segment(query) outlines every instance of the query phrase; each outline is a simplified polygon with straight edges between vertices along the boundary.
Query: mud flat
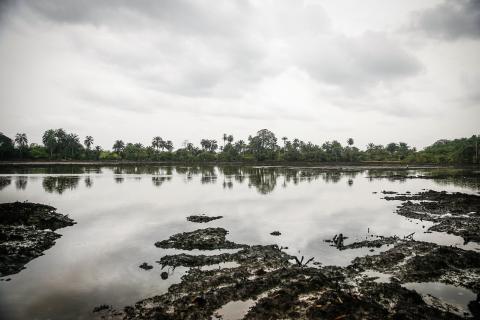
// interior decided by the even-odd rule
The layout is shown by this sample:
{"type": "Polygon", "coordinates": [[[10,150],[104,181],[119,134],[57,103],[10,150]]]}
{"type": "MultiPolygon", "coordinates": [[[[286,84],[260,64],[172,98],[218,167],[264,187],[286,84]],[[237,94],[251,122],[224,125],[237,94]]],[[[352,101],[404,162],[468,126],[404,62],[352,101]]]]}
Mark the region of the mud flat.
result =
{"type": "Polygon", "coordinates": [[[480,253],[409,240],[387,238],[376,240],[372,243],[360,242],[345,249],[385,244],[393,244],[393,248],[378,255],[358,258],[348,267],[323,266],[316,267],[310,258],[305,262],[284,252],[276,245],[253,245],[237,244],[226,240],[227,231],[220,228],[208,228],[174,235],[156,244],[163,248],[211,250],[225,248],[238,248],[237,252],[214,255],[192,255],[183,253],[163,256],[158,262],[163,268],[190,267],[179,283],[172,285],[165,294],[146,299],[120,310],[109,308],[99,313],[110,319],[222,319],[223,309],[237,304],[245,309],[242,319],[460,319],[478,316],[475,312],[478,303],[472,302],[471,312],[464,315],[461,311],[440,301],[427,301],[419,294],[402,286],[403,282],[422,281],[441,281],[466,287],[478,293],[480,274],[480,253]],[[366,270],[375,270],[392,274],[392,282],[376,282],[375,278],[362,274],[366,270]],[[220,264],[225,262],[234,262],[232,267],[201,269],[202,266],[220,264]]]}
{"type": "Polygon", "coordinates": [[[438,192],[438,191],[430,190],[414,194],[399,194],[392,196],[385,196],[384,200],[400,200],[404,202],[397,208],[397,213],[401,215],[409,218],[434,222],[434,225],[427,230],[432,231],[444,232],[462,237],[465,243],[472,241],[476,242],[480,242],[480,196],[474,194],[438,192]]]}
{"type": "Polygon", "coordinates": [[[55,208],[44,204],[13,202],[15,203],[4,203],[0,204],[0,276],[2,277],[17,273],[25,268],[25,264],[39,256],[43,255],[44,251],[50,248],[55,244],[55,240],[61,237],[55,230],[68,226],[73,226],[75,222],[63,214],[57,213],[55,208]]]}
{"type": "Polygon", "coordinates": [[[187,216],[187,221],[197,223],[207,223],[211,221],[223,218],[223,216],[209,216],[205,215],[201,214],[203,215],[192,215],[188,217],[187,216]]]}

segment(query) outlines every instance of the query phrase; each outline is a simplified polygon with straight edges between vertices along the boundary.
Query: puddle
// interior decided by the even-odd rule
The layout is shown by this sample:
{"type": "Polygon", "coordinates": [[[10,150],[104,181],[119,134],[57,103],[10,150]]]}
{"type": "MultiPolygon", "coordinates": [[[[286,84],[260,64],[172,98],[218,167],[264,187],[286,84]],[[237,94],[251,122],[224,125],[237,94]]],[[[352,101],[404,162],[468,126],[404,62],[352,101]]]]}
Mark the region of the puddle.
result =
{"type": "Polygon", "coordinates": [[[222,306],[219,310],[215,312],[211,319],[234,320],[242,319],[247,313],[250,308],[255,304],[255,300],[249,299],[245,301],[238,300],[240,301],[232,301],[222,306]]]}
{"type": "Polygon", "coordinates": [[[424,296],[433,296],[443,301],[448,304],[453,306],[459,309],[457,313],[462,316],[464,312],[471,315],[468,307],[468,303],[476,299],[476,294],[469,290],[464,288],[437,282],[426,282],[422,283],[406,283],[402,285],[404,287],[408,289],[414,290],[420,294],[424,297],[425,302],[429,303],[429,299],[424,296]]]}
{"type": "Polygon", "coordinates": [[[375,278],[374,282],[379,283],[386,283],[390,282],[391,275],[389,274],[382,273],[377,271],[369,270],[366,271],[362,273],[362,274],[370,278],[376,277],[375,278]]]}
{"type": "Polygon", "coordinates": [[[200,268],[202,271],[218,269],[233,268],[239,267],[241,265],[234,261],[230,261],[232,262],[226,262],[210,265],[203,266],[200,268]]]}

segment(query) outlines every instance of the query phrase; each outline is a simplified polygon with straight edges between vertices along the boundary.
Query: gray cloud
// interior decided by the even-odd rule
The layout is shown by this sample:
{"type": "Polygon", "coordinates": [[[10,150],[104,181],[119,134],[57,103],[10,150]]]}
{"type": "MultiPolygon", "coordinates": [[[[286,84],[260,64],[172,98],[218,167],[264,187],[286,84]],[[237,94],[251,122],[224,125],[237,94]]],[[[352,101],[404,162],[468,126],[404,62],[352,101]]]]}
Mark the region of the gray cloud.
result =
{"type": "Polygon", "coordinates": [[[446,0],[446,1],[432,8],[420,11],[415,14],[413,20],[413,29],[422,31],[431,36],[451,40],[465,38],[476,39],[480,38],[480,1],[476,0],[446,0]]]}
{"type": "MultiPolygon", "coordinates": [[[[476,38],[477,1],[443,2],[432,0],[425,4],[407,2],[390,7],[382,0],[372,0],[372,6],[354,6],[334,0],[306,1],[281,0],[269,1],[145,0],[131,1],[21,0],[1,3],[0,56],[0,127],[9,135],[15,134],[17,130],[32,131],[32,141],[37,141],[45,127],[71,126],[67,130],[95,136],[97,141],[110,147],[114,130],[123,130],[126,141],[163,134],[177,142],[196,139],[201,134],[212,137],[224,131],[243,139],[260,128],[269,127],[281,134],[296,136],[319,143],[328,137],[342,140],[351,135],[359,141],[376,136],[386,139],[396,132],[409,135],[401,139],[416,139],[415,132],[441,118],[443,122],[457,121],[461,126],[448,126],[452,132],[462,132],[473,126],[479,99],[475,77],[480,67],[474,53],[478,48],[475,41],[462,42],[432,41],[420,48],[401,27],[408,23],[415,11],[415,39],[424,42],[431,36],[446,38],[465,37],[476,38]],[[461,109],[461,104],[468,104],[473,107],[461,109]],[[405,130],[406,117],[410,122],[405,130]],[[451,18],[437,18],[443,14],[451,18]]],[[[435,127],[445,128],[445,122],[435,127]]]]}

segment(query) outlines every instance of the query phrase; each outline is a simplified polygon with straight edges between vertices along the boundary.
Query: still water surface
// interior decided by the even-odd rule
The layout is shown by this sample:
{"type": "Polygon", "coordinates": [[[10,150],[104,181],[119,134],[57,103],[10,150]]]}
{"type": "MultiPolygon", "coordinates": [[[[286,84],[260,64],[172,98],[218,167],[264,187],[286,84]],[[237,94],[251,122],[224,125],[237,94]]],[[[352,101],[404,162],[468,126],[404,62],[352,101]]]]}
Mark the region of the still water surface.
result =
{"type": "MultiPolygon", "coordinates": [[[[44,255],[28,263],[25,270],[9,277],[11,281],[0,281],[0,313],[3,319],[89,319],[93,308],[100,304],[108,304],[118,308],[133,304],[138,300],[165,292],[171,284],[178,282],[186,268],[176,268],[167,280],[160,280],[160,266],[154,262],[164,255],[182,252],[178,250],[156,248],[153,243],[167,238],[173,234],[202,228],[207,225],[187,222],[186,217],[193,214],[221,215],[225,218],[208,223],[208,227],[222,227],[230,231],[228,239],[237,243],[256,244],[277,244],[293,255],[311,257],[324,265],[347,265],[355,256],[375,253],[388,248],[377,249],[372,253],[365,249],[339,251],[323,241],[339,233],[349,237],[345,244],[363,239],[370,234],[403,236],[416,232],[413,239],[457,246],[472,250],[479,250],[478,244],[472,243],[465,245],[460,237],[438,233],[423,233],[430,226],[429,222],[412,221],[393,212],[400,202],[383,200],[382,190],[418,192],[427,189],[477,193],[479,184],[456,180],[408,179],[401,181],[390,179],[371,179],[372,175],[392,174],[387,171],[346,168],[339,170],[291,167],[241,167],[129,166],[117,167],[63,166],[17,168],[7,167],[0,168],[0,202],[27,201],[52,205],[61,213],[67,214],[77,222],[75,226],[57,230],[63,236],[44,255]],[[143,262],[147,262],[155,268],[147,272],[138,267],[143,262]],[[269,234],[278,230],[282,235],[277,237],[269,234]]],[[[408,174],[427,174],[428,170],[409,170],[408,174]]]]}

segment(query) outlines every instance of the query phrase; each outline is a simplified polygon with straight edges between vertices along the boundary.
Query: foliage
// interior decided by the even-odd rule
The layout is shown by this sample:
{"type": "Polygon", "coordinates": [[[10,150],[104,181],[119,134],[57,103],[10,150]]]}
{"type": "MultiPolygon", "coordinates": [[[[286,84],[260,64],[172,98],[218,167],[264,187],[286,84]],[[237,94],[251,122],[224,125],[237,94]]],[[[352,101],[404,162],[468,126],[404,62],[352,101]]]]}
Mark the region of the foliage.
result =
{"type": "Polygon", "coordinates": [[[94,140],[92,136],[86,136],[82,145],[77,134],[67,132],[62,128],[46,130],[42,137],[43,146],[33,143],[29,145],[26,133],[18,133],[13,140],[0,133],[0,160],[23,159],[59,159],[68,160],[77,159],[114,161],[118,160],[141,161],[174,161],[189,162],[240,161],[244,162],[265,161],[286,162],[290,161],[317,162],[356,162],[367,161],[372,162],[379,161],[386,162],[457,164],[468,164],[479,163],[478,152],[480,140],[477,136],[452,140],[440,140],[420,151],[416,150],[404,142],[391,142],[384,146],[379,144],[369,143],[364,151],[354,146],[354,138],[347,139],[344,147],[338,140],[326,141],[321,145],[303,141],[297,138],[290,140],[286,137],[282,137],[281,147],[277,143],[277,138],[274,133],[267,129],[260,130],[253,136],[249,136],[247,144],[244,140],[234,141],[233,135],[223,134],[222,139],[223,144],[220,148],[216,139],[200,139],[200,148],[185,140],[183,147],[174,150],[173,142],[158,136],[154,136],[150,146],[145,146],[141,143],[126,143],[122,140],[116,140],[113,145],[112,151],[104,150],[99,146],[92,148],[94,140]]]}

